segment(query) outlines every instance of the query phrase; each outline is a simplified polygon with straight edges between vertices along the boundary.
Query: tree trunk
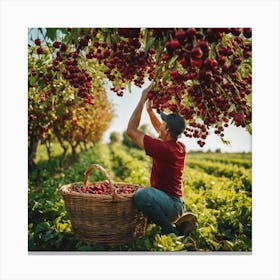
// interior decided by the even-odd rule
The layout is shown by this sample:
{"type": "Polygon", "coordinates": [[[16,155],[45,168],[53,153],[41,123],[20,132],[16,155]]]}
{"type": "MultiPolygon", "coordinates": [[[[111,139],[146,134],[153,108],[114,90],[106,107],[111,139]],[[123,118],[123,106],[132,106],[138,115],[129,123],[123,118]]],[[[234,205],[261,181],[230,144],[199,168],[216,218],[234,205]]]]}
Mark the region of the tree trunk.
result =
{"type": "Polygon", "coordinates": [[[77,148],[79,144],[79,142],[75,143],[77,144],[70,143],[72,150],[72,154],[74,159],[77,159],[77,148]]]}
{"type": "Polygon", "coordinates": [[[63,152],[62,156],[60,160],[60,167],[63,167],[66,157],[67,152],[68,150],[68,146],[63,143],[63,139],[62,141],[61,138],[57,137],[60,144],[63,150],[63,152]]]}
{"type": "Polygon", "coordinates": [[[81,143],[80,141],[79,147],[80,145],[80,149],[84,151],[84,150],[88,150],[87,149],[86,145],[84,141],[82,141],[81,143]]]}
{"type": "Polygon", "coordinates": [[[45,144],[47,151],[49,161],[51,158],[51,148],[52,144],[51,141],[46,141],[45,144]]]}
{"type": "Polygon", "coordinates": [[[39,144],[39,140],[35,139],[37,138],[33,136],[33,137],[31,136],[28,148],[28,166],[32,168],[33,167],[36,165],[36,159],[37,149],[39,144]]]}

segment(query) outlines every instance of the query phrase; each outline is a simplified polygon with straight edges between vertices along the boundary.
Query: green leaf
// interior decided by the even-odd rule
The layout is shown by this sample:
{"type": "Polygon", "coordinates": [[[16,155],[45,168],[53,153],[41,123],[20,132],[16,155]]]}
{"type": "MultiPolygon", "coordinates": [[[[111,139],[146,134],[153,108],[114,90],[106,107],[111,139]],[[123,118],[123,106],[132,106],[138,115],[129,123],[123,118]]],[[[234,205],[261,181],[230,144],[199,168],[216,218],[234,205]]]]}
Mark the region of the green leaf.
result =
{"type": "Polygon", "coordinates": [[[42,28],[38,28],[38,32],[41,33],[41,34],[44,38],[44,29],[42,28]]]}
{"type": "Polygon", "coordinates": [[[156,63],[157,65],[162,54],[163,48],[162,46],[158,46],[157,48],[156,59],[156,63]]]}
{"type": "Polygon", "coordinates": [[[56,34],[57,28],[46,28],[46,37],[50,38],[53,42],[54,41],[56,40],[56,34]]]}
{"type": "Polygon", "coordinates": [[[219,249],[220,245],[219,243],[214,241],[210,239],[207,241],[213,246],[216,251],[219,249]]]}
{"type": "Polygon", "coordinates": [[[39,223],[36,227],[34,233],[37,234],[41,232],[47,231],[49,228],[49,223],[45,222],[41,223],[39,223]]]}
{"type": "Polygon", "coordinates": [[[248,132],[252,135],[252,129],[251,125],[246,125],[246,128],[248,132]]]}
{"type": "Polygon", "coordinates": [[[181,76],[182,75],[185,73],[185,70],[181,64],[177,61],[176,62],[176,68],[181,76]]]}
{"type": "Polygon", "coordinates": [[[63,34],[67,34],[68,33],[66,29],[67,28],[58,28],[59,31],[63,34]]]}
{"type": "Polygon", "coordinates": [[[46,86],[46,82],[45,81],[40,79],[39,81],[38,79],[38,84],[40,88],[44,88],[46,86]]]}
{"type": "MultiPolygon", "coordinates": [[[[112,45],[112,41],[111,34],[110,30],[106,30],[103,32],[104,40],[105,41],[106,41],[110,47],[112,45]]],[[[97,37],[93,37],[92,39],[93,41],[98,39],[95,38],[97,37]]]]}
{"type": "Polygon", "coordinates": [[[145,56],[146,56],[150,48],[153,46],[155,39],[154,37],[148,37],[145,45],[145,56]]]}
{"type": "Polygon", "coordinates": [[[232,143],[230,141],[225,139],[222,137],[221,136],[221,140],[223,144],[229,145],[232,143]]]}
{"type": "Polygon", "coordinates": [[[76,45],[78,44],[79,34],[79,28],[73,28],[71,31],[70,36],[66,38],[68,38],[67,43],[74,43],[76,45]]]}
{"type": "Polygon", "coordinates": [[[43,234],[43,240],[46,242],[53,238],[54,236],[52,230],[48,230],[44,236],[43,234]]]}
{"type": "Polygon", "coordinates": [[[91,245],[83,244],[82,245],[78,245],[77,248],[78,251],[92,251],[92,246],[91,245]]]}
{"type": "Polygon", "coordinates": [[[131,93],[132,92],[131,87],[131,81],[128,81],[127,85],[129,93],[131,93]]]}
{"type": "Polygon", "coordinates": [[[149,239],[150,238],[145,238],[144,241],[145,249],[146,247],[149,251],[151,248],[151,243],[149,239]]]}
{"type": "Polygon", "coordinates": [[[233,235],[230,229],[228,229],[221,232],[221,234],[227,238],[230,239],[234,236],[233,235]]]}
{"type": "Polygon", "coordinates": [[[173,68],[174,66],[174,64],[178,57],[178,55],[176,55],[169,60],[168,68],[173,68]]]}
{"type": "Polygon", "coordinates": [[[34,76],[31,76],[29,79],[30,84],[33,85],[37,82],[38,79],[38,75],[34,76]]]}
{"type": "Polygon", "coordinates": [[[166,70],[163,75],[162,82],[164,85],[169,78],[170,76],[170,70],[166,70]]]}
{"type": "Polygon", "coordinates": [[[252,106],[252,94],[249,94],[246,99],[250,106],[252,106]]]}
{"type": "Polygon", "coordinates": [[[234,244],[231,242],[227,240],[225,240],[224,243],[224,249],[228,251],[232,251],[233,249],[234,244]]]}

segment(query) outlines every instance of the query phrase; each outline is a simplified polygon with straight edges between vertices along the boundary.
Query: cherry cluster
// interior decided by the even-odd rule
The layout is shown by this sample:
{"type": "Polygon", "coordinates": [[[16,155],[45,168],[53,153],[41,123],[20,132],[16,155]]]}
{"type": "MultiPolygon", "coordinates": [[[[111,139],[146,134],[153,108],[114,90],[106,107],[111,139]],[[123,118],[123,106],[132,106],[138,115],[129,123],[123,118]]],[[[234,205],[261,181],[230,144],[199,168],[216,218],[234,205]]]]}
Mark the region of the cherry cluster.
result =
{"type": "Polygon", "coordinates": [[[160,111],[167,108],[182,115],[187,120],[188,125],[184,133],[188,137],[198,138],[197,143],[202,147],[205,143],[208,133],[209,127],[215,127],[215,134],[224,136],[223,129],[229,125],[229,119],[232,119],[236,126],[245,126],[251,123],[251,106],[248,105],[247,96],[251,94],[251,76],[246,73],[246,66],[250,68],[250,63],[247,59],[251,56],[251,40],[245,40],[251,37],[251,29],[247,28],[217,28],[199,29],[190,28],[186,29],[180,29],[175,32],[173,38],[165,43],[165,51],[162,55],[162,60],[169,64],[176,55],[176,62],[171,69],[163,68],[165,72],[169,71],[169,80],[164,84],[160,79],[156,81],[156,88],[150,92],[149,97],[153,102],[153,107],[160,111]],[[230,34],[225,39],[223,34],[230,34]]]}
{"type": "MultiPolygon", "coordinates": [[[[121,97],[124,93],[124,89],[132,83],[140,87],[144,84],[145,77],[155,81],[155,86],[148,96],[152,101],[152,106],[159,111],[167,109],[183,116],[188,124],[184,132],[187,137],[197,138],[197,143],[202,147],[205,143],[210,127],[214,127],[217,135],[224,138],[224,128],[228,126],[230,122],[243,127],[250,125],[252,115],[250,103],[251,83],[252,30],[248,28],[148,28],[144,29],[133,28],[92,29],[81,29],[77,39],[73,37],[72,29],[66,29],[69,33],[68,44],[56,40],[52,46],[55,51],[53,55],[53,71],[60,71],[69,84],[75,88],[79,97],[84,98],[85,102],[92,104],[92,84],[95,78],[96,72],[101,70],[112,84],[111,90],[121,97]],[[94,69],[83,68],[83,58],[96,61],[94,69]]],[[[38,38],[35,42],[37,55],[42,55],[44,51],[38,38]]]]}
{"type": "MultiPolygon", "coordinates": [[[[74,187],[73,191],[81,193],[84,193],[96,195],[111,195],[111,190],[109,186],[109,182],[107,181],[105,181],[101,183],[96,185],[96,184],[84,186],[76,186],[74,187]]],[[[133,194],[137,189],[137,187],[127,184],[113,184],[113,186],[117,194],[133,194]]]]}
{"type": "Polygon", "coordinates": [[[85,102],[89,104],[93,104],[93,99],[91,94],[92,84],[92,77],[87,70],[82,68],[78,61],[80,53],[76,50],[67,52],[67,45],[57,41],[53,42],[53,47],[57,49],[56,55],[53,61],[53,70],[61,72],[65,80],[69,81],[69,84],[79,91],[77,94],[79,97],[83,98],[85,102]],[[59,63],[62,62],[62,65],[59,63]]]}
{"type": "MultiPolygon", "coordinates": [[[[52,55],[53,57],[53,66],[48,70],[56,72],[61,72],[64,79],[68,81],[70,85],[77,89],[77,95],[84,99],[85,103],[92,104],[93,106],[93,98],[91,94],[92,84],[91,85],[92,77],[85,68],[82,68],[79,60],[81,57],[78,48],[74,49],[66,44],[59,41],[54,41],[52,45],[53,49],[52,55]]],[[[41,44],[41,40],[36,38],[35,43],[36,47],[37,45],[36,51],[38,55],[44,55],[44,49],[41,44]]],[[[53,76],[49,73],[43,77],[46,84],[51,83],[53,76]]],[[[33,74],[36,75],[36,73],[33,74]]]]}
{"type": "Polygon", "coordinates": [[[109,45],[106,41],[99,42],[98,40],[94,40],[91,46],[88,47],[86,58],[90,59],[94,58],[98,60],[99,64],[102,64],[106,66],[104,73],[114,86],[110,89],[113,91],[119,96],[123,96],[125,87],[128,82],[132,82],[137,86],[141,87],[144,83],[144,79],[147,73],[148,73],[150,81],[154,78],[153,70],[154,66],[154,62],[152,56],[156,52],[151,48],[147,54],[143,51],[141,41],[143,36],[139,28],[119,28],[116,35],[119,41],[114,41],[109,45]]]}

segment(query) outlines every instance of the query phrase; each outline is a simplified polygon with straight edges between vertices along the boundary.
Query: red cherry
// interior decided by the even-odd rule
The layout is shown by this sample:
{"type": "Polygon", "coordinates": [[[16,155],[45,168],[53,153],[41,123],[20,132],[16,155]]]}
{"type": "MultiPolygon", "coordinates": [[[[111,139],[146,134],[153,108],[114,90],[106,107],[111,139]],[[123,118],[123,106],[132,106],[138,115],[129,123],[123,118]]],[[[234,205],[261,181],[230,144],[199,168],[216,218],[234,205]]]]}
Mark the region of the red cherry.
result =
{"type": "Polygon", "coordinates": [[[203,66],[207,69],[211,69],[212,68],[213,60],[209,58],[206,58],[203,63],[203,66]]]}
{"type": "Polygon", "coordinates": [[[252,36],[252,32],[251,28],[244,28],[243,30],[243,34],[245,38],[251,38],[252,36]]]}
{"type": "Polygon", "coordinates": [[[191,52],[191,57],[194,59],[200,59],[203,55],[203,53],[200,47],[194,47],[191,52]]]}
{"type": "Polygon", "coordinates": [[[61,43],[57,41],[56,40],[53,44],[54,49],[55,48],[59,48],[61,43]]]}
{"type": "Polygon", "coordinates": [[[163,54],[162,56],[162,60],[165,61],[169,60],[170,56],[167,54],[163,54]]]}
{"type": "Polygon", "coordinates": [[[64,52],[67,50],[67,45],[63,43],[60,48],[61,51],[64,52]]]}
{"type": "Polygon", "coordinates": [[[239,28],[231,28],[231,33],[236,36],[239,36],[241,33],[241,29],[239,28]]]}
{"type": "Polygon", "coordinates": [[[170,50],[172,50],[176,49],[180,47],[180,43],[176,38],[175,40],[169,41],[166,43],[166,48],[170,50]]]}
{"type": "Polygon", "coordinates": [[[191,64],[192,68],[197,68],[195,67],[200,68],[202,64],[202,60],[200,59],[198,60],[191,60],[191,64]]]}
{"type": "Polygon", "coordinates": [[[236,57],[233,62],[234,62],[235,65],[240,65],[242,61],[242,58],[240,57],[236,57]]]}
{"type": "Polygon", "coordinates": [[[202,51],[207,53],[208,51],[209,53],[210,47],[209,42],[205,40],[202,40],[198,42],[197,47],[200,47],[202,51]]]}
{"type": "Polygon", "coordinates": [[[36,52],[37,50],[37,54],[43,54],[44,53],[43,48],[39,47],[40,48],[37,48],[36,52]]]}
{"type": "Polygon", "coordinates": [[[40,39],[36,39],[35,41],[35,45],[40,46],[41,44],[41,43],[40,39]]]}
{"type": "Polygon", "coordinates": [[[243,57],[246,59],[250,57],[251,56],[251,52],[249,51],[244,51],[243,53],[243,57]]]}
{"type": "Polygon", "coordinates": [[[171,78],[176,79],[179,75],[178,71],[176,70],[178,69],[172,69],[170,72],[170,74],[171,78]]]}
{"type": "Polygon", "coordinates": [[[189,37],[192,37],[197,34],[197,32],[195,28],[188,28],[188,30],[186,32],[189,37]]]}
{"type": "Polygon", "coordinates": [[[179,40],[183,40],[186,36],[186,32],[183,30],[177,30],[175,34],[175,37],[179,40]]]}

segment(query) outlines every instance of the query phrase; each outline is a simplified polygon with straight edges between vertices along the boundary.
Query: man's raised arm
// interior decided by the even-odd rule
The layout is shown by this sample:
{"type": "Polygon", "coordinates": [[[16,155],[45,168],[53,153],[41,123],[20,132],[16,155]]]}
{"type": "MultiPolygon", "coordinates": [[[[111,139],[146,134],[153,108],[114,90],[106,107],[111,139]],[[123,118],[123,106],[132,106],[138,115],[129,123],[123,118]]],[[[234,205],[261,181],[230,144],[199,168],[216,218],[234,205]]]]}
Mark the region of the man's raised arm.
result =
{"type": "Polygon", "coordinates": [[[148,93],[152,86],[152,83],[150,86],[143,90],[142,95],[138,103],[129,120],[126,132],[129,137],[141,148],[144,148],[144,137],[145,133],[138,129],[140,122],[143,109],[144,106],[147,99],[148,93]]]}
{"type": "Polygon", "coordinates": [[[158,134],[160,131],[161,122],[160,121],[155,114],[151,106],[151,104],[150,100],[147,100],[146,107],[148,113],[152,124],[154,128],[157,132],[158,134]]]}

